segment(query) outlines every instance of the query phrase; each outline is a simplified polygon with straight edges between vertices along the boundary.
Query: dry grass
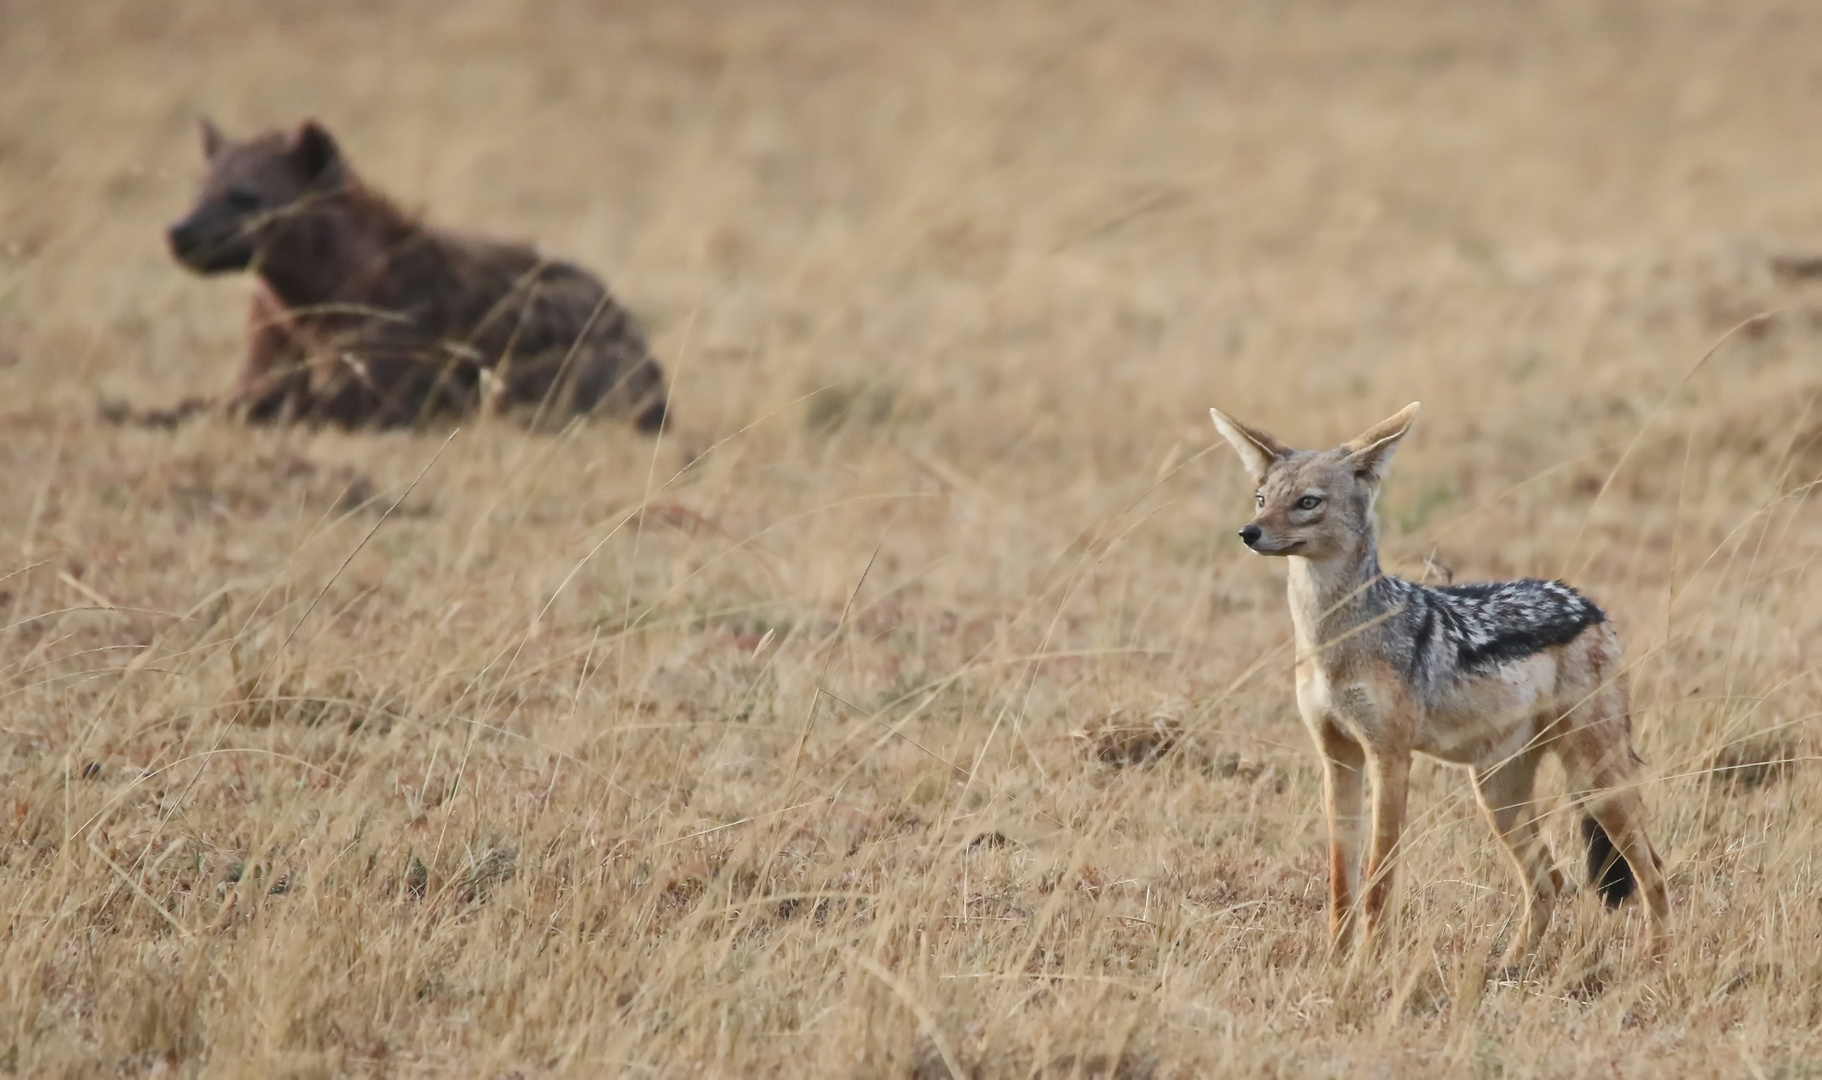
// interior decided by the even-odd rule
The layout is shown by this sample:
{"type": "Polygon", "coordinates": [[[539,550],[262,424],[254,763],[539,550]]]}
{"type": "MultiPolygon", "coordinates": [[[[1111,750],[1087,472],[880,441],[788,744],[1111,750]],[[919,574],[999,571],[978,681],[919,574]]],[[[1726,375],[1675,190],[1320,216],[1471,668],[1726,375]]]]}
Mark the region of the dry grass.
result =
{"type": "Polygon", "coordinates": [[[6,462],[0,584],[0,1067],[37,1075],[880,1076],[1815,1076],[1822,1072],[1822,793],[1815,784],[1821,525],[1807,486],[1822,475],[1822,286],[1799,270],[1822,246],[1822,142],[1814,137],[1822,10],[1794,3],[1092,4],[12,3],[0,7],[0,459],[6,462]],[[1488,980],[1515,884],[1457,773],[1419,767],[1397,943],[1378,964],[1338,968],[1325,957],[1319,778],[1292,706],[1281,567],[1241,552],[1247,485],[1204,417],[1215,402],[1298,443],[1342,439],[1415,397],[1427,408],[1384,498],[1384,549],[1395,570],[1564,575],[1595,592],[1627,636],[1654,834],[1667,860],[1679,936],[1661,969],[1635,955],[1639,917],[1576,899],[1523,979],[1488,980]],[[541,438],[499,425],[417,435],[109,428],[94,418],[103,395],[157,404],[227,382],[247,283],[186,277],[160,248],[200,169],[189,122],[206,109],[235,131],[321,115],[370,177],[441,221],[539,241],[609,272],[675,372],[677,429],[657,444],[604,425],[541,438]]]}

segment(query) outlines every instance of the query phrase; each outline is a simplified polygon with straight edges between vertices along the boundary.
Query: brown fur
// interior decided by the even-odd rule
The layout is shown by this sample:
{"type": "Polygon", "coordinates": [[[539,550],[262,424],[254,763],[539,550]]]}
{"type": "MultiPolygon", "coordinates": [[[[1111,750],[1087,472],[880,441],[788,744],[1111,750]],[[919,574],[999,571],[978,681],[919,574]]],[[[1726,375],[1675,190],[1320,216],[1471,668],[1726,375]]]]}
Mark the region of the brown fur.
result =
{"type": "MultiPolygon", "coordinates": [[[[228,408],[250,420],[314,419],[347,426],[395,426],[485,406],[524,407],[538,420],[600,411],[630,416],[642,431],[662,427],[666,410],[663,378],[637,325],[594,275],[570,263],[544,258],[531,247],[460,235],[426,226],[357,178],[326,129],[311,121],[292,133],[270,133],[237,143],[204,123],[203,145],[210,167],[194,209],[168,231],[172,250],[181,263],[203,275],[251,269],[261,278],[251,304],[246,353],[228,408]]],[[[172,413],[179,418],[196,407],[190,402],[172,413]]]]}

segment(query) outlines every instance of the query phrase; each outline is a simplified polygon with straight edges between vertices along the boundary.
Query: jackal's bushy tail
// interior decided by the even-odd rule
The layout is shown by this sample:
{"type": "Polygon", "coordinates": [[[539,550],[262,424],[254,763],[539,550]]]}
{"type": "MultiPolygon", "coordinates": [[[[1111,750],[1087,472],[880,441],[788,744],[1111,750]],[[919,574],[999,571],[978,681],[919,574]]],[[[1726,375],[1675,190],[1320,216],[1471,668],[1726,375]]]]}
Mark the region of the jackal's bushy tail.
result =
{"type": "Polygon", "coordinates": [[[1637,889],[1637,881],[1631,866],[1618,850],[1605,830],[1592,816],[1584,815],[1581,820],[1581,833],[1588,848],[1587,865],[1590,884],[1595,884],[1607,908],[1616,908],[1637,889]]]}

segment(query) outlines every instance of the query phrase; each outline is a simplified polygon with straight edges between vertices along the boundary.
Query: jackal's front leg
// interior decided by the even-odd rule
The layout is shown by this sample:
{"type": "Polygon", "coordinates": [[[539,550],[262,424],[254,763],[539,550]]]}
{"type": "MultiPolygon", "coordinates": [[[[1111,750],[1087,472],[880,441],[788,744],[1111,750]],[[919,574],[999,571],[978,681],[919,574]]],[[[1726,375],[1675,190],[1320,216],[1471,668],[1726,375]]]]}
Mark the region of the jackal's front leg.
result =
{"type": "Polygon", "coordinates": [[[1329,941],[1334,952],[1344,951],[1349,945],[1355,924],[1366,757],[1363,747],[1330,722],[1323,722],[1316,729],[1316,740],[1324,762],[1325,809],[1329,833],[1329,941]]]}
{"type": "Polygon", "coordinates": [[[1393,751],[1375,750],[1369,763],[1372,774],[1373,798],[1372,840],[1366,868],[1363,904],[1366,935],[1369,943],[1376,942],[1383,927],[1386,908],[1392,892],[1394,865],[1407,807],[1411,754],[1407,748],[1393,751]]]}

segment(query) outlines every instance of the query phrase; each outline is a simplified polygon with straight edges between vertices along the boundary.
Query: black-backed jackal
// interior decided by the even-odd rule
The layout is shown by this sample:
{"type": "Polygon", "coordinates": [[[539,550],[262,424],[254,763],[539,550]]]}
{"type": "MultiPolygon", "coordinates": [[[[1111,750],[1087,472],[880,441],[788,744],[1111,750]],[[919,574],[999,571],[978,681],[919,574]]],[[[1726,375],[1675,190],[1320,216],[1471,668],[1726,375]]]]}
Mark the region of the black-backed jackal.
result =
{"type": "Polygon", "coordinates": [[[1590,877],[1610,907],[1640,889],[1648,910],[1652,948],[1661,950],[1669,904],[1659,862],[1645,832],[1621,644],[1600,608],[1567,585],[1538,579],[1429,588],[1382,573],[1377,556],[1372,503],[1391,459],[1419,409],[1415,403],[1333,451],[1296,450],[1211,408],[1212,419],[1257,482],[1257,515],[1239,534],[1255,553],[1288,556],[1298,707],[1323,757],[1330,850],[1330,941],[1337,950],[1348,947],[1359,904],[1370,941],[1383,924],[1404,817],[1413,751],[1470,768],[1479,799],[1524,883],[1524,915],[1504,961],[1514,964],[1535,949],[1565,883],[1539,830],[1533,780],[1543,754],[1555,753],[1566,771],[1571,797],[1582,811],[1590,877]],[[1366,779],[1372,782],[1371,838],[1362,890],[1359,849],[1366,779]]]}

